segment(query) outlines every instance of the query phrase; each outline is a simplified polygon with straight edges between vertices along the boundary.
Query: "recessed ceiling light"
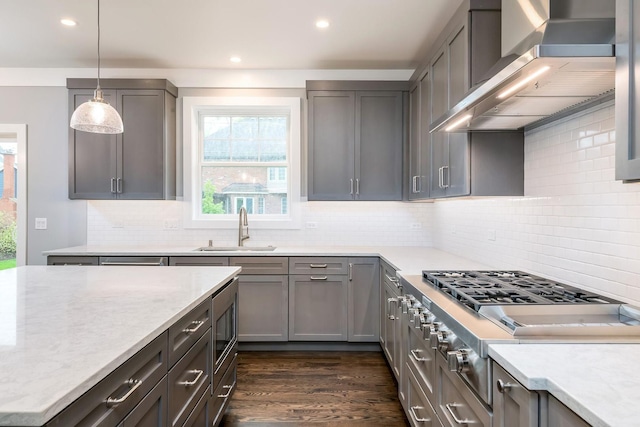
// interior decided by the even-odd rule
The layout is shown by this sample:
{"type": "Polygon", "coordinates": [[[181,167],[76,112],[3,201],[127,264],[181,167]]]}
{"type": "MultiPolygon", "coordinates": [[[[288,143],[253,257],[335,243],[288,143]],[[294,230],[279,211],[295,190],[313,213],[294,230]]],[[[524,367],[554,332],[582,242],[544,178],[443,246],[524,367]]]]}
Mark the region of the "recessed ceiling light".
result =
{"type": "Polygon", "coordinates": [[[239,63],[241,62],[241,58],[238,56],[232,56],[231,58],[230,56],[230,61],[234,63],[239,63]]]}
{"type": "Polygon", "coordinates": [[[321,29],[327,28],[330,26],[329,21],[322,19],[318,20],[317,20],[315,24],[317,28],[323,28],[321,29]]]}
{"type": "Polygon", "coordinates": [[[64,18],[60,20],[61,23],[66,26],[72,27],[77,25],[76,21],[72,20],[74,19],[66,18],[64,18]]]}

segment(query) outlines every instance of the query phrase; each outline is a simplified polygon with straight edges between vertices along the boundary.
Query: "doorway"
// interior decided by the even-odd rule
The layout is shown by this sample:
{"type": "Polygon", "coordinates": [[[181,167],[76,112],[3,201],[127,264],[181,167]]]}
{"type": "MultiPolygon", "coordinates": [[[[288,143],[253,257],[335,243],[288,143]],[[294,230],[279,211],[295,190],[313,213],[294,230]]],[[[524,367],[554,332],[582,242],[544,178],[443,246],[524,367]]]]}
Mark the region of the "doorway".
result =
{"type": "Polygon", "coordinates": [[[25,265],[27,250],[27,229],[26,225],[27,199],[27,163],[26,159],[27,149],[27,126],[23,124],[0,124],[0,270],[25,265]]]}

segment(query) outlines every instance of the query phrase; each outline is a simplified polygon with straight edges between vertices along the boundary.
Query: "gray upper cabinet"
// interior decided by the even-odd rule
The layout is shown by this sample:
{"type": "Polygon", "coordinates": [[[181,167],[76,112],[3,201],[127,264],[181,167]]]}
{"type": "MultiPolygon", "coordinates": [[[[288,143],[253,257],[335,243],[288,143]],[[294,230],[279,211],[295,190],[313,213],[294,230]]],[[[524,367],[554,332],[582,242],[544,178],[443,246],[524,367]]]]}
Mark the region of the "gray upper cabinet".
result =
{"type": "MultiPolygon", "coordinates": [[[[100,135],[69,129],[69,198],[74,199],[175,199],[176,189],[176,137],[175,133],[177,88],[165,80],[108,80],[100,80],[107,100],[122,115],[125,132],[118,135],[100,135]]],[[[77,106],[91,98],[95,87],[95,79],[68,79],[69,97],[69,114],[71,115],[77,106]]]]}
{"type": "Polygon", "coordinates": [[[406,82],[333,82],[307,81],[309,113],[308,200],[402,200],[402,180],[405,104],[404,90],[407,86],[406,82]],[[340,90],[315,90],[319,88],[331,88],[340,90]],[[356,90],[346,90],[347,86],[356,90]]]}
{"type": "Polygon", "coordinates": [[[640,45],[640,30],[637,26],[640,22],[640,5],[632,0],[616,0],[616,64],[615,101],[616,159],[615,176],[617,180],[633,181],[640,180],[640,128],[638,124],[638,108],[636,104],[640,98],[640,77],[636,75],[636,60],[637,52],[640,45]]]}
{"type": "Polygon", "coordinates": [[[429,132],[430,123],[442,115],[461,100],[471,87],[487,77],[486,72],[500,59],[500,0],[465,0],[444,30],[436,44],[439,48],[430,55],[424,65],[412,77],[412,87],[417,87],[421,101],[417,104],[412,100],[411,106],[420,110],[411,114],[411,121],[419,116],[419,124],[410,123],[410,129],[421,137],[410,137],[409,200],[462,196],[515,196],[524,194],[524,136],[522,132],[503,132],[465,133],[429,132]],[[429,191],[419,186],[426,185],[429,191]]]}

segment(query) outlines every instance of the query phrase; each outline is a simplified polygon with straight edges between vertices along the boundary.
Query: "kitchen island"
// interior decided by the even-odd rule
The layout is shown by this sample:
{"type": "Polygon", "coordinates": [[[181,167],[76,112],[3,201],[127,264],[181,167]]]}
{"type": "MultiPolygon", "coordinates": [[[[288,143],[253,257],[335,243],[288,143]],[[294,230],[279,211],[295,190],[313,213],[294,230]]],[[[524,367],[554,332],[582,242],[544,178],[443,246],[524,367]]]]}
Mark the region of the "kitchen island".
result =
{"type": "Polygon", "coordinates": [[[70,266],[63,267],[27,266],[0,272],[0,425],[40,426],[47,422],[139,351],[165,333],[170,326],[208,299],[240,272],[238,267],[179,267],[158,269],[153,267],[92,267],[70,266]]]}

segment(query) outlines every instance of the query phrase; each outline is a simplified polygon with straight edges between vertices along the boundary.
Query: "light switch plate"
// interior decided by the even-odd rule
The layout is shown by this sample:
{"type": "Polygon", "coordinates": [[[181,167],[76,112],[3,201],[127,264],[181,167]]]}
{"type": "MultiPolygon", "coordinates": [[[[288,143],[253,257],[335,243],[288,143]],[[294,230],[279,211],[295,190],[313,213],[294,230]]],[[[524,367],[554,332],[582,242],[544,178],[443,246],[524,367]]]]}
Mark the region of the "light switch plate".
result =
{"type": "Polygon", "coordinates": [[[35,218],[35,229],[40,230],[46,230],[47,228],[47,218],[35,218]]]}

